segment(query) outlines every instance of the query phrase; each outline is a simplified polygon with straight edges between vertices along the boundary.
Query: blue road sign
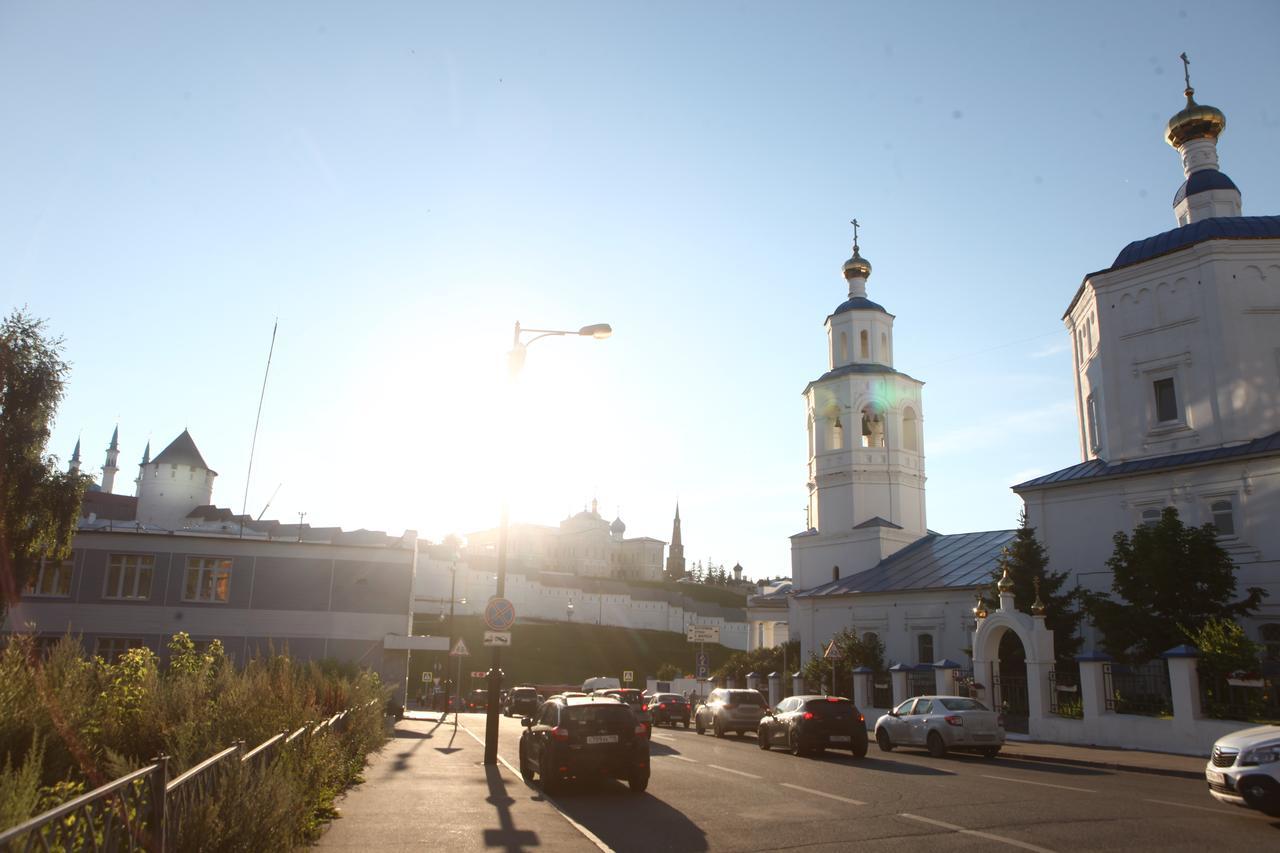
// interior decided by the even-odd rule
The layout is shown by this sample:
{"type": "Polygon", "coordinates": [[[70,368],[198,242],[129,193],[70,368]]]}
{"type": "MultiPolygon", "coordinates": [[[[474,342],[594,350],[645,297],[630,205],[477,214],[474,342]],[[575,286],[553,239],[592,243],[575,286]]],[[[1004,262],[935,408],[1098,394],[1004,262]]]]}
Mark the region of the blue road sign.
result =
{"type": "Polygon", "coordinates": [[[515,621],[515,607],[508,599],[495,597],[488,600],[484,613],[484,618],[487,625],[491,630],[502,632],[507,631],[515,621]]]}
{"type": "Polygon", "coordinates": [[[700,679],[704,679],[709,677],[709,659],[706,652],[700,650],[696,656],[696,677],[700,679]]]}

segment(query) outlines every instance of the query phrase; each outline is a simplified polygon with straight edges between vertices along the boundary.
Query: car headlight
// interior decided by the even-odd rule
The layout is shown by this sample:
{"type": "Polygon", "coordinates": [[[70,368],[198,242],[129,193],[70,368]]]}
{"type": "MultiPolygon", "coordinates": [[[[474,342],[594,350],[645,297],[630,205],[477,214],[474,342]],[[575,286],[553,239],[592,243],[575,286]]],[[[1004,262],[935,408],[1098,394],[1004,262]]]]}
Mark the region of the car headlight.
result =
{"type": "Polygon", "coordinates": [[[1239,760],[1239,765],[1256,765],[1272,763],[1280,760],[1280,744],[1271,744],[1244,751],[1239,760]]]}

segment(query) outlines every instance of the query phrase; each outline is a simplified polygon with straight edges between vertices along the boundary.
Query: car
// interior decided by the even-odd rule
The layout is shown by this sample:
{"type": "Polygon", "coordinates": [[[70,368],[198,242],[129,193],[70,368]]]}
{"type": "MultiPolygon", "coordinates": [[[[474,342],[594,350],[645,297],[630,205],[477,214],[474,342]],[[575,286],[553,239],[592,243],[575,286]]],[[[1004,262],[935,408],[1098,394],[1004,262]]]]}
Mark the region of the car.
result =
{"type": "Polygon", "coordinates": [[[617,689],[621,688],[621,684],[618,678],[599,676],[589,678],[584,681],[580,691],[586,694],[603,691],[609,689],[617,689]]]}
{"type": "Polygon", "coordinates": [[[758,743],[761,749],[768,750],[775,746],[786,748],[794,755],[821,754],[828,748],[848,748],[856,758],[866,757],[868,747],[868,738],[864,716],[849,699],[835,696],[817,695],[799,695],[785,698],[762,718],[757,729],[758,743]]]}
{"type": "Polygon", "coordinates": [[[610,697],[590,696],[585,697],[551,697],[538,710],[536,716],[523,718],[521,722],[525,729],[519,742],[519,767],[523,779],[529,784],[538,776],[544,793],[553,794],[568,780],[584,782],[610,778],[625,780],[634,794],[646,790],[650,776],[649,741],[642,726],[628,705],[610,697]]]}
{"type": "Polygon", "coordinates": [[[693,722],[695,730],[701,736],[709,727],[717,737],[723,737],[730,732],[741,734],[755,731],[766,710],[766,703],[758,691],[749,689],[718,688],[711,692],[704,703],[699,705],[694,713],[693,722]]]}
{"type": "Polygon", "coordinates": [[[488,690],[484,688],[478,688],[473,690],[467,695],[465,705],[466,710],[473,711],[487,711],[488,705],[488,690]]]}
{"type": "Polygon", "coordinates": [[[681,722],[686,730],[690,727],[691,710],[688,702],[682,695],[671,693],[658,693],[648,698],[648,709],[652,717],[652,721],[654,726],[664,723],[674,727],[681,722]]]}
{"type": "Polygon", "coordinates": [[[899,746],[925,747],[933,757],[944,757],[949,750],[964,750],[975,751],[987,758],[994,758],[1003,746],[1006,734],[1003,715],[992,710],[978,700],[966,697],[939,695],[911,697],[878,719],[875,728],[876,741],[882,751],[888,752],[899,746]]]}
{"type": "Polygon", "coordinates": [[[630,706],[638,721],[646,726],[646,731],[650,731],[652,726],[652,715],[641,690],[630,688],[615,688],[598,691],[595,695],[602,695],[611,696],[630,706]]]}
{"type": "Polygon", "coordinates": [[[1237,731],[1220,738],[1215,742],[1205,772],[1210,794],[1217,800],[1235,805],[1256,809],[1270,816],[1280,816],[1280,725],[1261,725],[1237,731]]]}
{"type": "Polygon", "coordinates": [[[516,686],[509,691],[504,707],[504,714],[509,717],[518,714],[522,716],[530,716],[535,712],[539,704],[539,699],[536,688],[525,686],[516,686]]]}

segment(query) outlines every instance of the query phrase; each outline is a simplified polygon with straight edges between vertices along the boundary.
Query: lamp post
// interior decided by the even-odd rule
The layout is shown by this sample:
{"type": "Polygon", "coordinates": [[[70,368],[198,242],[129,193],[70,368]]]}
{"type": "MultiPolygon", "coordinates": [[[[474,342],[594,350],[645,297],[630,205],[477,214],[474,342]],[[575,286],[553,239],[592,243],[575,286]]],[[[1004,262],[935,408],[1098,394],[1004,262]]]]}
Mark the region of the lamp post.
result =
{"type": "MultiPolygon", "coordinates": [[[[509,380],[514,381],[524,364],[528,346],[542,338],[556,336],[578,336],[602,340],[611,336],[612,328],[607,322],[584,326],[577,330],[524,329],[517,320],[514,326],[511,350],[508,354],[509,380]],[[526,340],[521,339],[526,335],[533,335],[526,340]]],[[[495,765],[497,761],[499,727],[498,704],[502,674],[500,667],[501,648],[495,645],[492,649],[491,667],[488,672],[488,695],[485,732],[484,765],[495,765]]],[[[505,584],[509,526],[508,505],[504,495],[501,513],[498,554],[498,570],[495,596],[501,598],[505,597],[505,584]]],[[[570,603],[570,617],[572,612],[572,603],[570,603]]]]}

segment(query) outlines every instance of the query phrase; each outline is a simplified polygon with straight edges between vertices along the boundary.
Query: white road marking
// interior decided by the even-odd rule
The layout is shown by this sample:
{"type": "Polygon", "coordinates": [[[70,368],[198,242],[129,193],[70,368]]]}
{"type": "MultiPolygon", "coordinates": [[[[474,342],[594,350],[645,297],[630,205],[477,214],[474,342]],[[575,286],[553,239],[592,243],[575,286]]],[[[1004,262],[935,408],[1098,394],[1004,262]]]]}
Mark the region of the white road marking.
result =
{"type": "Polygon", "coordinates": [[[980,774],[985,778],[1011,782],[1019,784],[1028,784],[1065,790],[1088,793],[1097,793],[1096,790],[1027,780],[1009,777],[1005,777],[985,774],[980,774]]]}
{"type": "Polygon", "coordinates": [[[836,795],[826,792],[796,785],[789,783],[781,783],[781,787],[786,787],[795,790],[823,797],[853,805],[861,806],[866,804],[865,802],[836,795]]]}
{"type": "Polygon", "coordinates": [[[1191,808],[1209,812],[1226,817],[1259,817],[1269,820],[1273,819],[1261,813],[1245,809],[1238,809],[1234,811],[1227,808],[1219,808],[1153,799],[1145,799],[1146,802],[1174,806],[1180,808],[1191,808]]]}
{"type": "Polygon", "coordinates": [[[763,779],[761,776],[713,764],[706,765],[711,768],[753,779],[763,779]]]}
{"type": "Polygon", "coordinates": [[[654,735],[653,739],[671,742],[675,742],[676,738],[670,736],[658,735],[654,735]]]}
{"type": "Polygon", "coordinates": [[[982,838],[1041,853],[1055,853],[1052,850],[1016,840],[1011,838],[981,831],[968,829],[961,826],[906,813],[902,813],[897,816],[933,825],[959,833],[982,838]]]}
{"type": "MultiPolygon", "coordinates": [[[[567,814],[553,798],[542,792],[543,799],[553,807],[572,827],[578,831],[604,853],[613,853],[613,849],[588,829],[567,814]]],[[[498,755],[498,761],[517,777],[522,779],[522,774],[503,757],[498,755]]],[[[464,725],[460,727],[483,747],[485,741],[464,725]]]]}
{"type": "Polygon", "coordinates": [[[695,760],[681,755],[672,754],[653,756],[659,758],[671,758],[692,763],[699,763],[695,760]]]}

